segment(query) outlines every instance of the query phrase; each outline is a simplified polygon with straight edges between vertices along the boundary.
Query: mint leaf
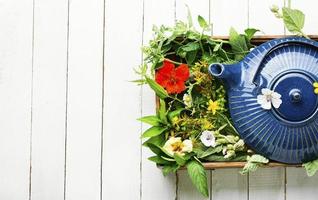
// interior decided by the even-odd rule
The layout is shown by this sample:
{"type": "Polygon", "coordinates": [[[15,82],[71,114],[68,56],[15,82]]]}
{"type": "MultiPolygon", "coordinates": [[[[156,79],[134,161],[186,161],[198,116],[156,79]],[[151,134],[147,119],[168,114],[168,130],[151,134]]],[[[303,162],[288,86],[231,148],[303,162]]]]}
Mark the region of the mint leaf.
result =
{"type": "Polygon", "coordinates": [[[149,125],[155,126],[159,126],[161,122],[161,120],[156,116],[144,116],[144,117],[137,119],[140,121],[144,123],[151,124],[149,125]]]}
{"type": "Polygon", "coordinates": [[[305,15],[299,10],[295,9],[292,9],[287,7],[283,7],[282,10],[283,14],[283,18],[285,26],[290,32],[299,35],[303,35],[302,30],[304,26],[305,15]]]}
{"type": "Polygon", "coordinates": [[[315,175],[316,171],[317,173],[318,167],[318,160],[313,160],[315,161],[308,162],[303,164],[303,168],[304,167],[306,171],[308,176],[312,176],[315,175]]]}
{"type": "Polygon", "coordinates": [[[207,177],[206,172],[203,166],[198,161],[194,160],[190,161],[186,166],[187,166],[187,170],[190,178],[192,182],[200,193],[204,196],[207,197],[209,196],[207,181],[207,177]]]}
{"type": "Polygon", "coordinates": [[[154,126],[148,129],[142,134],[142,138],[152,137],[157,136],[161,134],[166,130],[168,129],[166,127],[154,126]]]}
{"type": "Polygon", "coordinates": [[[169,97],[169,96],[165,89],[153,80],[153,79],[146,77],[146,81],[153,90],[155,91],[156,95],[162,99],[169,97]]]}
{"type": "Polygon", "coordinates": [[[250,162],[257,163],[261,163],[265,164],[269,162],[270,161],[266,158],[260,155],[256,154],[252,155],[248,160],[250,162]]]}

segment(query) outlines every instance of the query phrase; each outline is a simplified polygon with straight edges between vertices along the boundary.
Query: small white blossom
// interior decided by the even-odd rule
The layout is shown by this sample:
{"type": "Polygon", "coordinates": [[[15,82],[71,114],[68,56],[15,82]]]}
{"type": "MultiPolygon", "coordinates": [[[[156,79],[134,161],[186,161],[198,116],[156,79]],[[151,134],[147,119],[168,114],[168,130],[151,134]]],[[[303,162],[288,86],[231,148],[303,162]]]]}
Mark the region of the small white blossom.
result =
{"type": "Polygon", "coordinates": [[[191,108],[192,106],[192,99],[191,95],[188,94],[184,94],[183,99],[183,101],[186,106],[186,107],[191,108]]]}
{"type": "Polygon", "coordinates": [[[214,135],[214,131],[203,131],[200,137],[201,142],[207,147],[215,147],[216,145],[216,140],[214,135]]]}
{"type": "Polygon", "coordinates": [[[275,108],[279,108],[282,103],[281,97],[280,93],[279,95],[278,93],[266,88],[264,88],[261,90],[262,94],[257,96],[257,101],[261,106],[263,109],[270,110],[272,106],[272,104],[275,108]]]}
{"type": "Polygon", "coordinates": [[[176,153],[177,153],[180,155],[184,155],[184,153],[190,153],[192,150],[193,146],[192,141],[187,139],[187,140],[182,141],[181,138],[182,137],[170,137],[169,140],[168,139],[163,147],[163,148],[168,154],[172,156],[176,153]]]}

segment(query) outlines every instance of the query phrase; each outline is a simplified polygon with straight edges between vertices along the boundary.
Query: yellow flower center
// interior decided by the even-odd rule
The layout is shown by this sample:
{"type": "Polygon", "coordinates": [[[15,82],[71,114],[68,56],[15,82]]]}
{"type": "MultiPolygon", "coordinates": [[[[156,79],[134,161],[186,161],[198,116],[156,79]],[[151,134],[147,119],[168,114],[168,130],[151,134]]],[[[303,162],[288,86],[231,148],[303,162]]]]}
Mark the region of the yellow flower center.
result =
{"type": "Polygon", "coordinates": [[[183,142],[179,141],[181,142],[176,142],[172,144],[171,143],[172,149],[172,151],[175,152],[182,152],[182,150],[184,146],[183,142]]]}
{"type": "Polygon", "coordinates": [[[313,85],[314,89],[314,93],[317,94],[318,94],[318,82],[314,82],[313,85]]]}
{"type": "Polygon", "coordinates": [[[208,111],[212,111],[213,115],[215,114],[218,109],[220,109],[220,108],[217,101],[215,101],[209,100],[208,111]]]}

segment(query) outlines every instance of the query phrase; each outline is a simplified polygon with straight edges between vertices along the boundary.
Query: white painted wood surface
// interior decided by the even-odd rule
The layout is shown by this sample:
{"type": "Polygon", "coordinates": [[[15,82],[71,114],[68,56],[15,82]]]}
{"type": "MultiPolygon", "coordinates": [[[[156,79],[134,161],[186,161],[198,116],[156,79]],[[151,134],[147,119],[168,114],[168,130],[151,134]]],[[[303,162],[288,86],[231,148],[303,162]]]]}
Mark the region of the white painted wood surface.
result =
{"type": "MultiPolygon", "coordinates": [[[[278,200],[315,199],[317,194],[318,175],[308,178],[302,168],[289,168],[261,169],[246,176],[241,176],[238,169],[220,169],[207,172],[210,190],[210,198],[203,198],[192,186],[185,170],[164,179],[159,169],[146,158],[153,154],[141,146],[140,134],[148,127],[135,120],[143,115],[149,115],[155,112],[154,95],[148,87],[136,86],[128,81],[139,78],[133,72],[133,68],[143,63],[140,47],[152,38],[152,25],[173,25],[176,20],[186,20],[187,11],[185,3],[191,8],[194,21],[199,13],[213,24],[213,35],[227,35],[231,25],[241,32],[249,26],[262,29],[265,34],[284,34],[283,24],[270,14],[269,5],[276,4],[281,6],[287,4],[287,0],[199,0],[133,0],[129,1],[119,0],[12,0],[8,1],[0,0],[0,24],[2,28],[0,32],[0,89],[1,93],[0,104],[1,113],[0,118],[0,200],[124,200],[128,199],[157,200],[179,200],[202,199],[225,200],[230,199],[249,200],[273,199],[278,200]]],[[[301,8],[306,14],[306,34],[318,34],[317,26],[318,21],[317,2],[313,0],[296,1],[292,0],[292,7],[301,8]]]]}

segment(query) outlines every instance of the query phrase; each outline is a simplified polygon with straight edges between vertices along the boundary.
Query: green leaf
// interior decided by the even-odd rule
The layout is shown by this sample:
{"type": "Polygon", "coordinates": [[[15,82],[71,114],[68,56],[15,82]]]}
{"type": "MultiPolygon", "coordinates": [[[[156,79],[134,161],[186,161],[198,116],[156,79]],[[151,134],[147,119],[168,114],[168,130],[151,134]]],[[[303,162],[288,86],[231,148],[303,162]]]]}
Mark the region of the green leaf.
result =
{"type": "Polygon", "coordinates": [[[217,153],[221,152],[223,149],[223,147],[222,146],[218,146],[216,147],[209,147],[207,150],[200,154],[198,154],[198,158],[203,158],[211,155],[217,153]]]}
{"type": "Polygon", "coordinates": [[[261,165],[261,163],[253,163],[247,162],[244,167],[240,172],[243,176],[244,175],[248,173],[256,171],[261,165]]]}
{"type": "Polygon", "coordinates": [[[161,120],[165,123],[167,124],[167,118],[166,114],[167,116],[166,109],[166,104],[164,100],[160,99],[159,102],[159,108],[158,112],[160,120],[161,120]]]}
{"type": "Polygon", "coordinates": [[[151,151],[157,155],[161,155],[162,153],[161,148],[157,146],[154,144],[149,143],[149,144],[146,145],[151,151]]]}
{"type": "Polygon", "coordinates": [[[304,167],[306,171],[308,176],[312,176],[315,175],[318,170],[318,160],[313,160],[315,161],[308,162],[303,164],[303,168],[304,167]]]}
{"type": "Polygon", "coordinates": [[[148,144],[152,144],[158,146],[158,147],[162,146],[165,142],[165,139],[163,135],[157,135],[159,136],[155,136],[150,138],[142,144],[144,145],[142,146],[146,146],[147,148],[148,144]]]}
{"type": "Polygon", "coordinates": [[[175,161],[176,161],[178,165],[183,166],[185,165],[186,161],[182,156],[177,153],[174,153],[174,157],[173,155],[175,161]]]}
{"type": "Polygon", "coordinates": [[[146,76],[146,80],[150,87],[155,91],[156,95],[162,99],[169,97],[169,96],[166,90],[152,79],[147,77],[146,76]]]}
{"type": "Polygon", "coordinates": [[[163,165],[167,164],[171,164],[172,163],[168,161],[159,156],[151,156],[153,157],[149,157],[148,160],[155,162],[157,164],[163,165]]]}
{"type": "Polygon", "coordinates": [[[204,196],[207,197],[209,196],[207,181],[207,177],[206,172],[203,166],[198,161],[194,160],[190,161],[186,166],[187,166],[187,170],[190,178],[192,182],[200,193],[204,196]]]}
{"type": "Polygon", "coordinates": [[[179,166],[177,165],[167,165],[163,167],[162,171],[164,176],[166,176],[171,173],[175,173],[179,168],[179,166]]]}
{"type": "Polygon", "coordinates": [[[166,130],[168,129],[165,127],[158,126],[154,126],[148,129],[142,134],[142,138],[152,137],[157,136],[161,134],[166,130]]]}
{"type": "Polygon", "coordinates": [[[198,21],[201,28],[203,29],[207,29],[209,26],[205,19],[201,16],[199,14],[198,19],[198,21]]]}
{"type": "Polygon", "coordinates": [[[187,53],[185,58],[188,65],[190,65],[194,62],[197,57],[197,55],[198,51],[196,50],[197,51],[192,51],[187,53]]]}
{"type": "Polygon", "coordinates": [[[187,43],[186,45],[179,47],[182,48],[183,51],[188,52],[194,51],[199,49],[200,47],[199,43],[197,42],[189,42],[191,43],[187,43]]]}
{"type": "Polygon", "coordinates": [[[302,30],[304,26],[305,15],[299,10],[295,9],[292,9],[287,7],[283,7],[282,9],[283,13],[283,18],[285,26],[291,33],[296,33],[294,34],[302,35],[302,30]]]}
{"type": "Polygon", "coordinates": [[[250,157],[247,158],[247,162],[244,167],[240,172],[242,175],[247,174],[247,173],[256,171],[259,167],[263,165],[268,163],[269,161],[268,159],[260,155],[256,154],[255,154],[250,157]]]}
{"type": "Polygon", "coordinates": [[[249,28],[244,31],[246,36],[246,39],[249,41],[252,39],[255,34],[255,33],[259,31],[258,29],[250,28],[249,28]]]}
{"type": "Polygon", "coordinates": [[[186,5],[187,9],[187,13],[188,11],[187,16],[188,24],[189,28],[192,28],[193,26],[193,22],[191,13],[190,9],[188,5],[186,5]]]}
{"type": "Polygon", "coordinates": [[[158,126],[162,123],[160,119],[156,116],[145,116],[143,117],[138,119],[139,121],[149,124],[153,126],[158,126]]]}
{"type": "Polygon", "coordinates": [[[179,109],[172,111],[167,114],[169,120],[171,123],[174,117],[179,117],[181,112],[186,109],[182,108],[179,108],[179,109]]]}
{"type": "Polygon", "coordinates": [[[269,162],[270,161],[266,158],[260,155],[256,154],[252,155],[248,160],[250,162],[257,163],[261,163],[265,164],[269,162]]]}
{"type": "Polygon", "coordinates": [[[233,52],[233,53],[237,54],[235,55],[237,60],[243,59],[243,58],[249,51],[246,41],[245,37],[242,35],[238,34],[234,28],[232,27],[231,27],[229,35],[229,43],[232,48],[233,52]]]}

